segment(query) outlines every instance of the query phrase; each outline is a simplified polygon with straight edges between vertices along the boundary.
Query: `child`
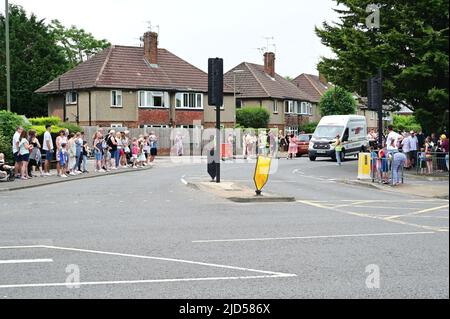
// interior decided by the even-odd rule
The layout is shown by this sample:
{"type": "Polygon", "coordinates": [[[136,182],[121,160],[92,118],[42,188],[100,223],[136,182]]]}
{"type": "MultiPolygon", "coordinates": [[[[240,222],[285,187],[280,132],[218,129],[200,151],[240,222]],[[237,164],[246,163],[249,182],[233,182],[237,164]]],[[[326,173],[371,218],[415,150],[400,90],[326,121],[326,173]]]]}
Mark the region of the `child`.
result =
{"type": "Polygon", "coordinates": [[[61,146],[58,154],[57,155],[59,158],[60,165],[62,169],[60,177],[63,178],[67,178],[67,174],[66,176],[64,172],[66,170],[64,169],[67,165],[69,161],[69,155],[67,151],[67,144],[64,140],[61,144],[61,146]]]}
{"type": "Polygon", "coordinates": [[[379,152],[379,164],[381,180],[383,184],[389,184],[389,160],[386,145],[384,145],[384,146],[379,152]]]}
{"type": "Polygon", "coordinates": [[[138,143],[136,138],[133,139],[132,148],[132,160],[133,168],[137,168],[137,164],[139,151],[138,143]]]}
{"type": "Polygon", "coordinates": [[[140,139],[138,142],[139,151],[138,160],[139,167],[141,167],[145,166],[145,163],[147,159],[145,153],[144,146],[145,148],[145,141],[144,139],[140,139]]]}
{"type": "Polygon", "coordinates": [[[420,172],[422,175],[426,174],[427,166],[427,160],[425,150],[426,149],[422,148],[418,155],[419,163],[420,172]]]}

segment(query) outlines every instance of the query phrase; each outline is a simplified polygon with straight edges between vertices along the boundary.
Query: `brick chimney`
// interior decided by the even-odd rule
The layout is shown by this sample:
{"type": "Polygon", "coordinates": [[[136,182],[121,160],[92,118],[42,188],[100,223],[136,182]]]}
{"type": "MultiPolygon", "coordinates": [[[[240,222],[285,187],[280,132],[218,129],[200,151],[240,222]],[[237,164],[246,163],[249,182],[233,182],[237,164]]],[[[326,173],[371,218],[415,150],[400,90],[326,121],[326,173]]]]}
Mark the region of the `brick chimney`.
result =
{"type": "Polygon", "coordinates": [[[267,74],[273,78],[275,77],[275,53],[270,52],[266,52],[264,55],[264,69],[267,74]]]}
{"type": "Polygon", "coordinates": [[[152,32],[146,32],[144,35],[144,53],[145,57],[150,64],[154,65],[158,65],[158,33],[152,32]]]}

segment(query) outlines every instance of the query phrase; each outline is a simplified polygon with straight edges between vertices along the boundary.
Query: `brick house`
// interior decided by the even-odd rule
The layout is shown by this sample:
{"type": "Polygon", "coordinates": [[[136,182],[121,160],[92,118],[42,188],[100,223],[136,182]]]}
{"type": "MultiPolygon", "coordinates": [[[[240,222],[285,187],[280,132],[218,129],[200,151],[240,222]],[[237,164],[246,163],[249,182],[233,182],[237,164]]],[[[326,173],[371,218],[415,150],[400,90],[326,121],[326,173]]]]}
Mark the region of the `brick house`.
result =
{"type": "Polygon", "coordinates": [[[313,106],[311,102],[311,98],[304,92],[289,81],[275,72],[275,54],[271,52],[264,53],[264,65],[260,65],[244,62],[227,72],[224,77],[225,84],[236,90],[236,109],[255,106],[267,109],[271,115],[269,126],[289,133],[298,131],[298,127],[303,124],[309,122],[313,112],[313,106]]]}
{"type": "MultiPolygon", "coordinates": [[[[57,116],[66,121],[85,126],[124,127],[136,128],[141,127],[191,127],[195,125],[212,126],[211,122],[215,121],[215,109],[207,105],[208,77],[206,73],[192,65],[165,49],[158,48],[158,33],[148,32],[144,34],[144,47],[120,46],[111,46],[78,66],[37,90],[36,93],[48,94],[48,112],[50,116],[57,116]]],[[[233,126],[235,122],[235,112],[232,87],[225,87],[223,119],[226,126],[233,126]]]]}
{"type": "MultiPolygon", "coordinates": [[[[333,85],[329,83],[323,75],[313,75],[304,73],[300,75],[292,81],[297,87],[308,94],[312,98],[314,106],[315,111],[313,115],[313,121],[320,121],[321,117],[320,110],[318,106],[322,97],[326,91],[333,87],[333,85]]],[[[377,112],[372,111],[368,109],[367,104],[367,99],[364,99],[359,96],[355,94],[355,98],[357,101],[357,115],[365,116],[367,120],[369,130],[370,129],[377,129],[378,125],[378,116],[377,112]]]]}

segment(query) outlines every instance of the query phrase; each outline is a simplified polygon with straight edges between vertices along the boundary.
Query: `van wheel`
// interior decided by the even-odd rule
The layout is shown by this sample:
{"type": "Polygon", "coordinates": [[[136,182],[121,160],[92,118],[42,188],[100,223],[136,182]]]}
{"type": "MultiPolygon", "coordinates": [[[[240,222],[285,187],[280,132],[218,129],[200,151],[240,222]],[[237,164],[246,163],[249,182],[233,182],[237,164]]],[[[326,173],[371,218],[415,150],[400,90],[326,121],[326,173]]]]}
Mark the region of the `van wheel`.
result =
{"type": "Polygon", "coordinates": [[[314,156],[309,156],[310,161],[314,162],[315,160],[316,162],[316,157],[314,156]]]}

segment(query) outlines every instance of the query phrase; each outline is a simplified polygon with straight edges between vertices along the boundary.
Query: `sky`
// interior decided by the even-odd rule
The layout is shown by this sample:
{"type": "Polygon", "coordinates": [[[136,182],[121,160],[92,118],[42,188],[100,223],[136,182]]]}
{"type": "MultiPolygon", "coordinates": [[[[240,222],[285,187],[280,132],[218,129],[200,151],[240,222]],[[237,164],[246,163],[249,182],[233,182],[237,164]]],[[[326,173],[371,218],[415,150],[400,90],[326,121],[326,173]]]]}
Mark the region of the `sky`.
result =
{"type": "Polygon", "coordinates": [[[104,38],[116,45],[140,45],[140,38],[152,25],[155,32],[159,29],[159,46],[168,50],[201,69],[207,72],[207,60],[211,57],[223,57],[226,71],[243,62],[263,64],[263,56],[259,48],[270,46],[270,50],[276,52],[276,72],[283,76],[295,77],[303,73],[317,74],[317,64],[322,56],[332,57],[331,51],[321,43],[314,31],[315,26],[319,26],[325,21],[337,21],[337,15],[332,9],[336,7],[336,2],[332,0],[160,0],[156,1],[132,0],[10,0],[10,3],[21,5],[28,13],[32,12],[40,18],[57,19],[67,26],[75,25],[91,33],[97,38],[104,38]]]}

